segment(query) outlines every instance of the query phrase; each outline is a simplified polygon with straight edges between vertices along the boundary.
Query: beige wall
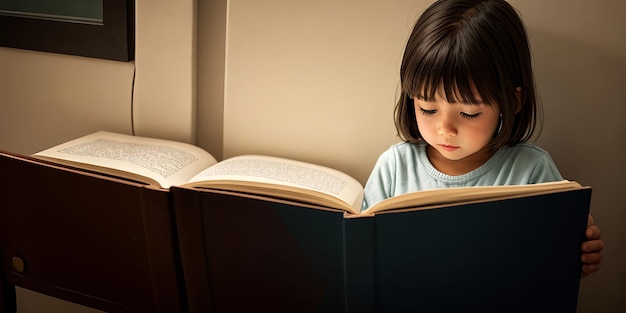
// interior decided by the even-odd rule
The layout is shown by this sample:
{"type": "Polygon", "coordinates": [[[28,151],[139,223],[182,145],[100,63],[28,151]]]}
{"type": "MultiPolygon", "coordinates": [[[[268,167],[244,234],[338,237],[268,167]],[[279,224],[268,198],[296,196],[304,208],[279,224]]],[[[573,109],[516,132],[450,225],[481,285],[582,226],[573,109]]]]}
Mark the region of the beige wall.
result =
{"type": "MultiPolygon", "coordinates": [[[[398,81],[398,68],[405,40],[416,17],[432,1],[418,0],[317,0],[199,0],[197,8],[189,2],[157,0],[151,9],[141,10],[145,0],[139,0],[138,23],[144,19],[175,24],[179,32],[193,32],[193,10],[198,11],[197,66],[192,55],[170,56],[178,47],[155,42],[144,50],[137,48],[138,89],[145,96],[137,96],[139,134],[193,141],[220,157],[248,153],[264,153],[290,157],[332,166],[347,172],[364,182],[379,153],[397,140],[391,119],[398,81]],[[167,5],[175,12],[191,14],[182,20],[164,18],[167,5]],[[141,69],[144,65],[157,82],[141,84],[141,69]],[[160,61],[148,61],[153,54],[162,55],[160,61]],[[194,75],[197,68],[197,86],[194,90],[194,75]]],[[[626,70],[626,23],[619,15],[626,10],[626,2],[610,0],[511,0],[527,21],[534,53],[536,77],[540,94],[545,106],[546,125],[539,143],[549,150],[565,176],[594,187],[592,211],[602,230],[607,247],[602,270],[582,281],[579,312],[613,312],[626,306],[626,256],[625,207],[617,197],[626,191],[618,180],[626,175],[619,144],[625,141],[626,100],[622,94],[623,74],[626,70]]],[[[0,148],[27,154],[95,129],[130,132],[130,98],[133,63],[123,63],[0,48],[0,148]]],[[[170,38],[171,34],[150,31],[154,26],[138,29],[138,42],[170,38]]],[[[184,45],[193,45],[193,38],[183,37],[184,45]]]]}
{"type": "Polygon", "coordinates": [[[130,132],[130,107],[133,64],[104,60],[5,48],[0,48],[0,149],[24,153],[32,153],[87,132],[101,128],[122,132],[130,132]]]}
{"type": "Polygon", "coordinates": [[[135,54],[136,74],[134,100],[134,130],[137,135],[162,138],[195,143],[195,128],[196,100],[196,72],[197,54],[196,39],[197,35],[196,0],[137,0],[136,5],[136,50],[135,54]]]}

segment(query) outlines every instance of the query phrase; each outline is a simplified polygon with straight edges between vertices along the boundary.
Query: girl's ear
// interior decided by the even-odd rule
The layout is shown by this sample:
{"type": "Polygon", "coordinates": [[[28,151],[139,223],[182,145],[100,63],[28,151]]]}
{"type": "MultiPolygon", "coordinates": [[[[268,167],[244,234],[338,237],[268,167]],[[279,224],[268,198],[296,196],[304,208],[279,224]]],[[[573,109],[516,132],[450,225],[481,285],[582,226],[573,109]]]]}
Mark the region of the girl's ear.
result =
{"type": "Polygon", "coordinates": [[[519,113],[521,111],[523,103],[522,102],[522,96],[521,91],[522,93],[522,88],[520,87],[516,87],[516,100],[515,114],[519,113]]]}

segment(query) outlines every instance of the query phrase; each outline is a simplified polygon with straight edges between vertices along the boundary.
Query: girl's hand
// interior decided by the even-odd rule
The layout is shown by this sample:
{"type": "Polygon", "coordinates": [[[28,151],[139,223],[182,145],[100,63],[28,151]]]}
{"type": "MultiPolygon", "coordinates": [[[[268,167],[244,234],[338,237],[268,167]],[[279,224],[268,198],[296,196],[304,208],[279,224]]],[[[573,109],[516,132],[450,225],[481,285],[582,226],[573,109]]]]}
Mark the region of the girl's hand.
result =
{"type": "Polygon", "coordinates": [[[587,236],[587,241],[583,242],[581,248],[582,251],[581,260],[583,264],[581,274],[581,278],[588,276],[590,274],[595,272],[600,269],[600,264],[603,258],[602,251],[604,248],[604,244],[600,237],[600,228],[595,224],[591,214],[588,217],[588,223],[585,235],[587,236]]]}

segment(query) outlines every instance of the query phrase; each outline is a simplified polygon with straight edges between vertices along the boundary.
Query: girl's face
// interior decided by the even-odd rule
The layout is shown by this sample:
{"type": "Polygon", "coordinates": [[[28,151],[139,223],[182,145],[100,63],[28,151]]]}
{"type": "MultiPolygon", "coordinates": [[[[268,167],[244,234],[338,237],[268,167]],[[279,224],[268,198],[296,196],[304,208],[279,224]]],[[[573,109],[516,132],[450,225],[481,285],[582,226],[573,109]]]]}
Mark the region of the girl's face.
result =
{"type": "Polygon", "coordinates": [[[484,147],[491,141],[499,123],[499,110],[497,105],[481,104],[450,103],[439,95],[432,101],[427,101],[419,97],[414,97],[416,119],[421,136],[429,145],[428,155],[431,162],[438,170],[451,175],[459,175],[470,171],[478,167],[488,160],[493,153],[484,147]]]}

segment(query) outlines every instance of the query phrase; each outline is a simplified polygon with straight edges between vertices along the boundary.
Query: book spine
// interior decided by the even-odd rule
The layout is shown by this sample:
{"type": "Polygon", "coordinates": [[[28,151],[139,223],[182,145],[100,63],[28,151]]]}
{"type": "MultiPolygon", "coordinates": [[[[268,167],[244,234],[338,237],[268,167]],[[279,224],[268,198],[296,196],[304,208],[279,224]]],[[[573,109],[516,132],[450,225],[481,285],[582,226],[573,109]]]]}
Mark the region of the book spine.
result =
{"type": "Polygon", "coordinates": [[[146,188],[140,188],[141,195],[142,213],[148,253],[148,259],[154,292],[154,301],[158,312],[187,312],[183,274],[181,268],[180,254],[178,250],[177,237],[173,206],[172,194],[166,190],[146,188]]]}
{"type": "Polygon", "coordinates": [[[359,312],[361,313],[374,312],[375,308],[375,288],[374,283],[375,275],[374,271],[375,265],[374,248],[375,244],[374,217],[363,217],[361,218],[344,218],[344,262],[345,284],[346,312],[359,312]]]}
{"type": "Polygon", "coordinates": [[[196,191],[182,188],[171,187],[170,189],[173,195],[173,200],[174,204],[180,254],[187,296],[187,304],[190,312],[214,312],[212,297],[212,293],[206,261],[204,246],[203,216],[200,193],[196,191]]]}

